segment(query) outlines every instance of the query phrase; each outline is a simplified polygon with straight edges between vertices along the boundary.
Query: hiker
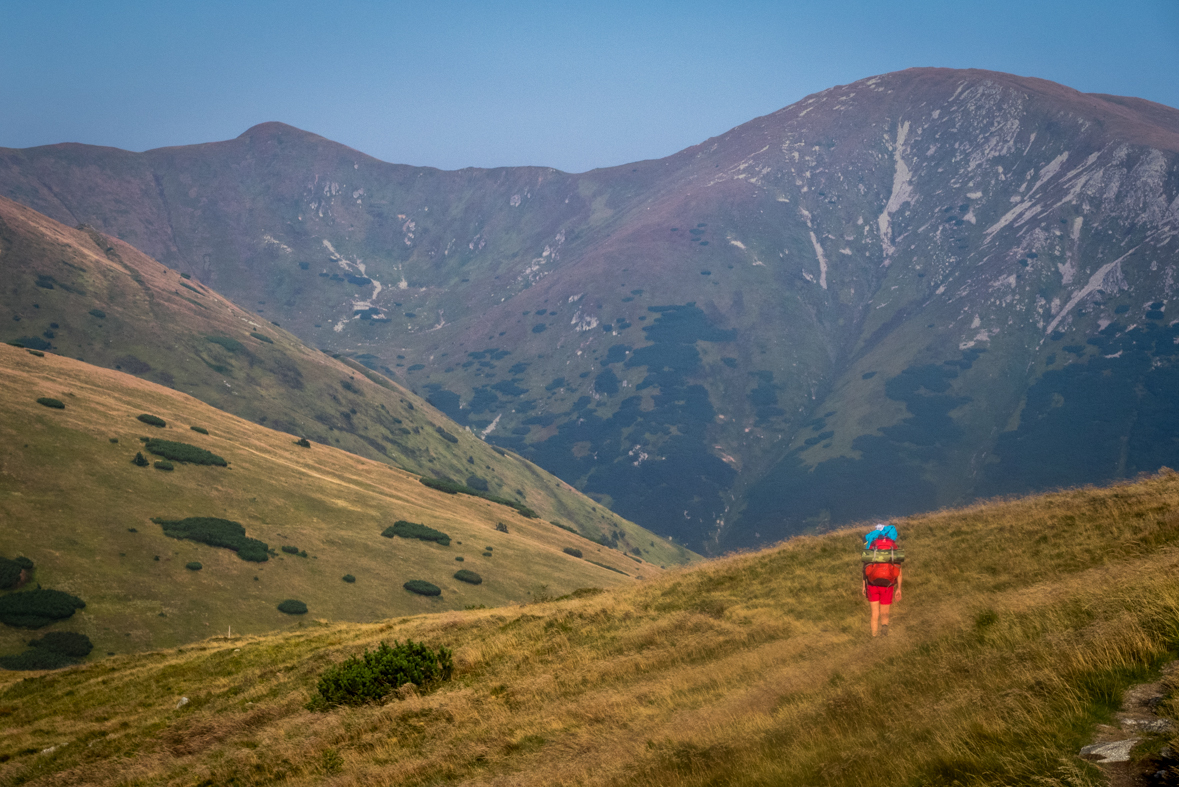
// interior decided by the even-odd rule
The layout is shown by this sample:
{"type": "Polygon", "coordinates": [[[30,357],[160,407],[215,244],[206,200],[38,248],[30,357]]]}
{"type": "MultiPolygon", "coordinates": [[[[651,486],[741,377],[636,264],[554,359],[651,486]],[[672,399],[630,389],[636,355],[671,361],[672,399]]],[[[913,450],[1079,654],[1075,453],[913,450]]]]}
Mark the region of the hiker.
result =
{"type": "Polygon", "coordinates": [[[862,593],[869,603],[871,611],[870,626],[872,637],[888,635],[891,606],[894,600],[899,601],[902,595],[902,570],[903,552],[898,553],[896,546],[898,535],[894,526],[879,522],[865,537],[862,593]]]}

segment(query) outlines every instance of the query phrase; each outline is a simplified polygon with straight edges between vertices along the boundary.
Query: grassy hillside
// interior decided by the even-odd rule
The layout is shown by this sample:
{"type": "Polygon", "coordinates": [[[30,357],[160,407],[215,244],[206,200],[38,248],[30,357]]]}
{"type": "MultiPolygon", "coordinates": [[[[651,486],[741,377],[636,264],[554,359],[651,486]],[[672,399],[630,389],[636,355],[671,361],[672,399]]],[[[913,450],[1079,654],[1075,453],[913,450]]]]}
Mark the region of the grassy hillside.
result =
{"type": "MultiPolygon", "coordinates": [[[[191,648],[110,659],[46,676],[1,679],[0,779],[12,784],[445,784],[872,784],[886,767],[890,785],[1096,784],[1096,773],[1074,756],[1100,722],[1109,720],[1125,686],[1148,675],[1179,648],[1179,475],[1168,470],[1130,485],[1079,489],[898,520],[911,556],[890,637],[873,641],[867,634],[867,609],[858,592],[858,530],[801,538],[768,550],[718,560],[594,596],[510,608],[422,615],[369,625],[313,625],[282,635],[207,640],[191,648]],[[455,648],[456,676],[436,692],[375,706],[317,712],[305,709],[322,669],[378,643],[408,637],[455,648]]],[[[1178,703],[1168,698],[1160,711],[1175,718],[1178,703]]]]}
{"type": "MultiPolygon", "coordinates": [[[[605,587],[660,573],[660,568],[552,525],[545,517],[525,518],[516,509],[477,497],[431,490],[408,472],[320,444],[300,448],[292,436],[252,424],[163,386],[66,358],[0,345],[0,557],[26,556],[36,564],[32,583],[75,594],[88,606],[52,629],[85,632],[96,643],[96,656],[181,645],[218,633],[253,634],[307,625],[309,620],[362,621],[477,605],[497,606],[586,587],[605,587]],[[154,519],[178,520],[187,517],[215,517],[241,522],[248,537],[263,540],[273,553],[266,562],[247,562],[229,549],[168,537],[154,519]],[[205,449],[227,461],[228,467],[175,463],[171,472],[131,462],[138,451],[156,462],[140,438],[160,438],[205,449]],[[380,535],[398,520],[422,523],[450,535],[450,545],[380,535]],[[443,589],[440,598],[416,596],[401,588],[410,579],[426,579],[443,589]],[[306,616],[284,616],[275,605],[293,597],[310,607],[306,616]],[[452,578],[463,567],[477,572],[485,581],[475,586],[452,578]],[[141,414],[155,415],[168,425],[155,428],[136,419],[141,414]],[[43,397],[59,400],[65,408],[45,407],[36,400],[43,397]],[[565,547],[582,550],[582,560],[564,553],[565,547]],[[200,571],[184,568],[189,562],[201,563],[200,571]]],[[[19,652],[33,633],[0,625],[0,655],[19,652]]],[[[509,454],[500,460],[522,477],[537,471],[509,454]]]]}
{"type": "Polygon", "coordinates": [[[127,244],[87,229],[73,229],[0,197],[0,269],[5,282],[0,292],[0,340],[69,356],[168,386],[251,421],[418,473],[483,486],[492,494],[515,500],[537,511],[543,518],[577,526],[587,535],[660,564],[684,562],[691,555],[610,512],[544,471],[492,447],[448,419],[405,388],[348,359],[334,358],[308,347],[275,324],[238,307],[197,281],[163,266],[127,244]]]}

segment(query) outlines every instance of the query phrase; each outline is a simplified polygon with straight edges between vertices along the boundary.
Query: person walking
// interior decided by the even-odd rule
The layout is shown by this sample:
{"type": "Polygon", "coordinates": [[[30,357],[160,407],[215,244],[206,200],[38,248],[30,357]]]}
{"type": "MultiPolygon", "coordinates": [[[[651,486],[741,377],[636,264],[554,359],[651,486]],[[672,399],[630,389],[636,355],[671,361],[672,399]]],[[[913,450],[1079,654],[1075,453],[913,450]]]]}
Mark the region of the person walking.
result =
{"type": "MultiPolygon", "coordinates": [[[[863,565],[862,590],[864,596],[870,604],[870,628],[872,637],[887,636],[889,628],[891,605],[902,598],[903,571],[899,562],[875,560],[866,560],[863,565]]],[[[873,550],[881,552],[895,550],[898,535],[894,526],[880,523],[864,537],[866,554],[871,555],[873,550]]]]}

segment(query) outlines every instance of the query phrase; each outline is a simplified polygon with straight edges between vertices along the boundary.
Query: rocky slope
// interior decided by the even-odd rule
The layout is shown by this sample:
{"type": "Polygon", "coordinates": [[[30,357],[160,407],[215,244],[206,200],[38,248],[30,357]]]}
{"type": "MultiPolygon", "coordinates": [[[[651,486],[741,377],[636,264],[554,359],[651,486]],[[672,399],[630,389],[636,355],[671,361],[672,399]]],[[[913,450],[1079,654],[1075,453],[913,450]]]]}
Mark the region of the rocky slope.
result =
{"type": "Polygon", "coordinates": [[[399,377],[473,432],[516,450],[636,521],[704,549],[746,545],[849,519],[918,510],[987,495],[1123,477],[1179,460],[1179,413],[1173,403],[1175,236],[1179,231],[1179,111],[1137,99],[1083,94],[1049,82],[989,72],[918,68],[830,89],[670,157],[575,176],[540,167],[447,172],[387,164],[279,123],[254,127],[234,141],[136,153],[74,145],[0,151],[0,193],[70,224],[88,222],[203,280],[312,342],[399,377]]]}

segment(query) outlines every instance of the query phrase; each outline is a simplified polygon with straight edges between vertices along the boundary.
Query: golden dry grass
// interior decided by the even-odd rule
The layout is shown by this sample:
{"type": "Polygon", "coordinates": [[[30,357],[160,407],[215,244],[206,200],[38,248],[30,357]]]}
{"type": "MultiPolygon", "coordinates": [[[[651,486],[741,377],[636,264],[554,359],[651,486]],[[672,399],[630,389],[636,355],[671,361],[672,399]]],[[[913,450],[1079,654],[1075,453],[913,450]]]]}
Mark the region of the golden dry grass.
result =
{"type": "Polygon", "coordinates": [[[1133,484],[1073,490],[914,517],[898,522],[912,556],[890,638],[872,641],[866,633],[866,606],[858,595],[857,530],[794,540],[762,552],[733,556],[596,596],[494,610],[441,613],[371,625],[337,625],[116,659],[12,684],[0,696],[0,779],[16,784],[322,784],[343,785],[774,784],[855,785],[878,782],[884,760],[890,784],[1083,784],[1095,776],[1074,754],[1118,704],[1121,689],[1171,656],[1179,640],[1179,477],[1168,471],[1133,484]],[[388,704],[315,713],[304,708],[324,667],[384,640],[410,637],[456,648],[457,677],[434,693],[388,704]]]}
{"type": "MultiPolygon", "coordinates": [[[[0,347],[0,556],[24,554],[37,564],[35,582],[81,596],[88,606],[60,627],[89,635],[101,654],[179,646],[218,633],[256,634],[298,626],[302,620],[278,613],[275,605],[289,597],[308,603],[308,618],[361,622],[476,605],[498,606],[585,587],[606,587],[662,572],[659,566],[633,559],[538,519],[526,519],[509,507],[465,495],[448,495],[425,487],[411,474],[328,446],[297,447],[289,435],[264,428],[147,381],[49,354],[39,358],[19,348],[0,347]],[[210,515],[235,520],[274,549],[290,544],[310,554],[306,558],[279,553],[263,564],[245,562],[228,550],[166,537],[151,517],[179,518],[210,515]],[[180,465],[171,473],[131,465],[142,436],[157,436],[205,447],[229,460],[229,468],[180,465]],[[450,547],[413,540],[381,538],[381,532],[399,518],[424,523],[452,535],[450,547]],[[442,598],[414,596],[401,587],[409,579],[426,579],[444,588],[442,598]],[[485,578],[478,587],[453,579],[454,572],[466,566],[485,578]],[[135,420],[140,412],[161,416],[169,426],[160,430],[135,420]],[[35,401],[41,395],[65,401],[65,410],[47,409],[35,401]],[[572,546],[613,571],[563,553],[572,546]],[[189,560],[204,564],[198,573],[183,568],[189,560]],[[190,423],[208,428],[208,436],[189,430],[190,423]],[[340,581],[346,573],[356,577],[354,585],[340,581]]],[[[19,652],[31,633],[0,626],[0,655],[19,652]]],[[[522,461],[505,456],[505,466],[522,461]]]]}

